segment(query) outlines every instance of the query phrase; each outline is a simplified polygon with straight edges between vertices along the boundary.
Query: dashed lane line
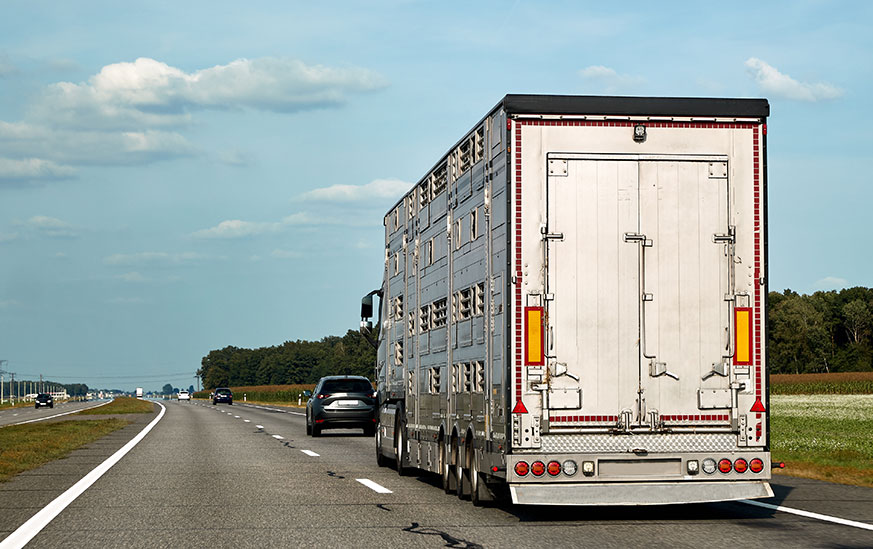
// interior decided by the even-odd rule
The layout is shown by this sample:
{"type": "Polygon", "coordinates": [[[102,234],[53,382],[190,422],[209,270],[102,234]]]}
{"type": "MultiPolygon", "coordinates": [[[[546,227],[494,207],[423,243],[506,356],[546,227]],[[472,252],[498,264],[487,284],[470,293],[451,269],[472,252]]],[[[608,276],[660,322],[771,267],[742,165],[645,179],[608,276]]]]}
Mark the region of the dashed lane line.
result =
{"type": "Polygon", "coordinates": [[[91,486],[145,437],[162,418],[166,411],[166,407],[158,401],[161,410],[157,416],[131,440],[106,460],[95,468],[84,477],[38,512],[11,534],[0,542],[0,549],[18,549],[23,547],[42,530],[60,513],[91,486]]]}
{"type": "Polygon", "coordinates": [[[314,457],[320,457],[320,454],[310,450],[301,450],[301,452],[309,456],[314,457]]]}
{"type": "Polygon", "coordinates": [[[264,426],[262,425],[256,425],[256,428],[260,429],[264,429],[264,426]]]}
{"type": "Polygon", "coordinates": [[[369,479],[363,478],[365,479],[356,479],[356,481],[360,483],[374,491],[378,493],[386,494],[393,493],[392,491],[388,489],[369,479]]]}
{"type": "Polygon", "coordinates": [[[751,500],[739,500],[740,503],[756,506],[772,510],[779,511],[828,522],[869,530],[873,530],[873,524],[865,523],[806,511],[757,501],[751,500]]]}
{"type": "Polygon", "coordinates": [[[278,440],[282,440],[285,438],[279,435],[275,434],[271,436],[278,440]]]}

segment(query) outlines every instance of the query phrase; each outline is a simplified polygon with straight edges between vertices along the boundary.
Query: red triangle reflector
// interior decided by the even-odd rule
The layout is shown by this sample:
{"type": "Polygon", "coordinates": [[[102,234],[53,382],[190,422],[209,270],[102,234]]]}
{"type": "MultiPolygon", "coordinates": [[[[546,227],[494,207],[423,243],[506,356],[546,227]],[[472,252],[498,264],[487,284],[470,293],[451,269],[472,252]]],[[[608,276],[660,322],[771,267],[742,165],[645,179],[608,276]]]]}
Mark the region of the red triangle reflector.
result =
{"type": "Polygon", "coordinates": [[[515,406],[512,411],[513,414],[526,414],[529,412],[528,411],[525,406],[521,400],[518,400],[515,406]]]}
{"type": "Polygon", "coordinates": [[[753,412],[766,412],[766,410],[760,398],[758,398],[755,403],[752,407],[750,411],[753,412]]]}

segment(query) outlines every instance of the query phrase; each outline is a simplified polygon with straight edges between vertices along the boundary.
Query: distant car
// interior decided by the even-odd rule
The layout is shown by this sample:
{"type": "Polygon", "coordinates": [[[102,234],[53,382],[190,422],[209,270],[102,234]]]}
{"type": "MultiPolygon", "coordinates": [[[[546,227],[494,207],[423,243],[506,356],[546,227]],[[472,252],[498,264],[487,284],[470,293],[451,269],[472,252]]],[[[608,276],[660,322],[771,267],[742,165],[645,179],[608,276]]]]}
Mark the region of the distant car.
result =
{"type": "Polygon", "coordinates": [[[53,408],[53,398],[51,395],[43,393],[39,393],[35,399],[35,408],[46,407],[53,408]]]}
{"type": "Polygon", "coordinates": [[[180,401],[184,400],[186,401],[190,401],[190,395],[188,391],[186,390],[180,390],[177,396],[178,400],[180,401]]]}
{"type": "Polygon", "coordinates": [[[216,388],[213,394],[212,400],[214,405],[223,402],[232,405],[233,403],[233,396],[232,391],[228,388],[216,388]]]}
{"type": "Polygon", "coordinates": [[[303,394],[309,398],[306,405],[306,433],[317,438],[323,429],[334,428],[362,428],[365,435],[371,436],[375,434],[376,394],[369,379],[361,376],[328,376],[320,379],[312,393],[307,391],[303,394]]]}

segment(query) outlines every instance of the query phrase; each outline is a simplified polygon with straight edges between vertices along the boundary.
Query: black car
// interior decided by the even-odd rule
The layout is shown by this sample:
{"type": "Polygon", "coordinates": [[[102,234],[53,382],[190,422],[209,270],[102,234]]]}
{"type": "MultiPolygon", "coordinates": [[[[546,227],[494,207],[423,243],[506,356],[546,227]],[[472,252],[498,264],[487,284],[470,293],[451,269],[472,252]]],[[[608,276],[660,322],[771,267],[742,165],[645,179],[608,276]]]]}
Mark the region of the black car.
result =
{"type": "Polygon", "coordinates": [[[365,435],[371,436],[375,434],[375,413],[377,405],[376,394],[369,380],[361,376],[328,376],[320,379],[313,393],[305,391],[303,395],[309,397],[306,407],[306,430],[308,435],[319,436],[324,428],[363,428],[365,435]]]}
{"type": "Polygon", "coordinates": [[[53,397],[50,395],[45,393],[41,393],[36,396],[35,401],[35,408],[46,407],[53,408],[53,397]]]}
{"type": "Polygon", "coordinates": [[[226,403],[232,405],[233,403],[233,396],[232,391],[228,388],[216,388],[212,396],[212,400],[214,405],[220,403],[226,403]]]}

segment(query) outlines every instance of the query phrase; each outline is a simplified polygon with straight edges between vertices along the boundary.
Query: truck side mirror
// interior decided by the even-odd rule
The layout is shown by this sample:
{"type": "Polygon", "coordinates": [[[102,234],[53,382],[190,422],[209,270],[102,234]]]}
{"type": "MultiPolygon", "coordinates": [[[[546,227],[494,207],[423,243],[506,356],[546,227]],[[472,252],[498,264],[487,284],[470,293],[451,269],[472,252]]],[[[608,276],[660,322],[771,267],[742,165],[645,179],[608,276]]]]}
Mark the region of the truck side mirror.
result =
{"type": "Polygon", "coordinates": [[[373,315],[373,302],[372,295],[367,295],[362,298],[361,309],[361,315],[362,321],[371,318],[373,315]]]}

